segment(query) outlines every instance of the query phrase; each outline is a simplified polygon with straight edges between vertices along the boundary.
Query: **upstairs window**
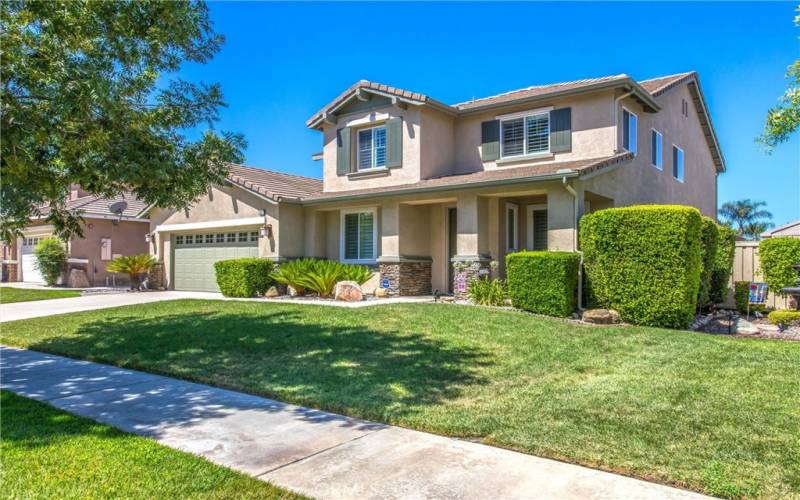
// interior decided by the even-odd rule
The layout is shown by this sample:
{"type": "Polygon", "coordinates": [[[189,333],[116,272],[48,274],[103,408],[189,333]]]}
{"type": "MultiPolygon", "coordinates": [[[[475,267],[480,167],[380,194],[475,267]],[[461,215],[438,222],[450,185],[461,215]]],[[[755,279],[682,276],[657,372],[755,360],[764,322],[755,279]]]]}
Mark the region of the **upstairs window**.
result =
{"type": "Polygon", "coordinates": [[[663,138],[662,134],[654,129],[651,129],[651,164],[658,169],[661,170],[663,169],[663,138]]]}
{"type": "Polygon", "coordinates": [[[358,165],[358,170],[364,170],[386,166],[386,127],[384,126],[358,130],[358,142],[357,151],[358,157],[357,161],[358,165]]]}
{"type": "Polygon", "coordinates": [[[684,182],[684,151],[680,148],[673,144],[673,177],[679,181],[684,182]]]}
{"type": "Polygon", "coordinates": [[[501,157],[510,157],[550,152],[550,112],[537,112],[529,115],[521,116],[500,121],[501,134],[501,157]]]}
{"type": "Polygon", "coordinates": [[[623,109],[623,147],[628,151],[635,154],[638,150],[637,139],[638,119],[637,115],[624,108],[623,109]]]}
{"type": "Polygon", "coordinates": [[[342,260],[348,262],[373,261],[376,257],[376,238],[375,211],[370,209],[361,211],[351,211],[343,212],[341,228],[342,232],[341,237],[341,250],[342,260]]]}

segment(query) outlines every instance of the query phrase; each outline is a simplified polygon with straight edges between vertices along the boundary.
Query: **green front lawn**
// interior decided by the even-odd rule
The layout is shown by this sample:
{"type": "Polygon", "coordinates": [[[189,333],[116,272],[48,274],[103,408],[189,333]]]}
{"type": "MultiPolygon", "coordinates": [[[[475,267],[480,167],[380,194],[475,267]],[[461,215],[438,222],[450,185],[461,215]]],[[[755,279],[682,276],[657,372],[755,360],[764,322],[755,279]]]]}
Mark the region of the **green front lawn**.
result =
{"type": "Polygon", "coordinates": [[[264,482],[213,464],[204,459],[165,447],[152,440],[126,433],[88,419],[77,417],[42,403],[4,391],[0,394],[1,420],[0,447],[3,465],[1,487],[4,498],[254,498],[301,498],[264,482]]]}
{"type": "Polygon", "coordinates": [[[4,325],[2,343],[172,375],[392,424],[478,440],[495,445],[687,487],[717,495],[781,497],[800,496],[800,343],[744,339],[641,327],[588,327],[523,313],[455,305],[412,304],[345,309],[309,305],[181,300],[38,319],[4,325]]]}
{"type": "Polygon", "coordinates": [[[20,302],[44,300],[76,297],[81,296],[80,292],[71,290],[52,290],[34,289],[16,288],[4,286],[0,288],[0,304],[20,302]]]}

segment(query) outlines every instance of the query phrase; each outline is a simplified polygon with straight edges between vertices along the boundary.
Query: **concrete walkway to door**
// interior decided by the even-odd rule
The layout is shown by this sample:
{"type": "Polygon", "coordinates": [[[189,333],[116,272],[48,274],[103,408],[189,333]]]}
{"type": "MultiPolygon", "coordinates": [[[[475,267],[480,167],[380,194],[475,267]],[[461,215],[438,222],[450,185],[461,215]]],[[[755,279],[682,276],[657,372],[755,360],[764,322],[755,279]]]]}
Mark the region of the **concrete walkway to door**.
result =
{"type": "Polygon", "coordinates": [[[592,498],[687,499],[704,497],[693,493],[622,476],[470,442],[370,422],[198,384],[25,350],[1,347],[0,352],[0,387],[48,403],[58,408],[151,438],[168,446],[203,456],[214,462],[312,497],[336,499],[367,498],[451,498],[468,499],[501,498],[508,499],[537,498],[588,499],[592,498]]]}

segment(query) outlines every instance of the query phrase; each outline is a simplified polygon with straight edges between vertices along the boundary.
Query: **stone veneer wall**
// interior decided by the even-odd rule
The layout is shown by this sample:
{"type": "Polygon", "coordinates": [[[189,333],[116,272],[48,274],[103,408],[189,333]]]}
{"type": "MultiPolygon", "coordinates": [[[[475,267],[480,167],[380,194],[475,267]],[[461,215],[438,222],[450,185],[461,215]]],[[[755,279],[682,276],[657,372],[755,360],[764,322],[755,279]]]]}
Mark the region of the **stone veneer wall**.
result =
{"type": "Polygon", "coordinates": [[[147,284],[149,289],[160,289],[164,288],[164,269],[163,262],[156,262],[148,273],[147,280],[147,284]]]}
{"type": "Polygon", "coordinates": [[[470,282],[482,276],[490,275],[491,272],[490,259],[486,258],[472,259],[458,259],[457,257],[452,260],[455,267],[453,290],[455,298],[459,300],[466,300],[468,297],[467,290],[470,282]]]}
{"type": "Polygon", "coordinates": [[[379,262],[380,282],[388,279],[389,285],[387,294],[390,296],[409,296],[430,295],[432,292],[431,284],[432,276],[432,260],[401,260],[393,262],[379,262]]]}
{"type": "Polygon", "coordinates": [[[2,262],[2,282],[18,282],[18,275],[17,268],[18,264],[14,262],[2,262]]]}

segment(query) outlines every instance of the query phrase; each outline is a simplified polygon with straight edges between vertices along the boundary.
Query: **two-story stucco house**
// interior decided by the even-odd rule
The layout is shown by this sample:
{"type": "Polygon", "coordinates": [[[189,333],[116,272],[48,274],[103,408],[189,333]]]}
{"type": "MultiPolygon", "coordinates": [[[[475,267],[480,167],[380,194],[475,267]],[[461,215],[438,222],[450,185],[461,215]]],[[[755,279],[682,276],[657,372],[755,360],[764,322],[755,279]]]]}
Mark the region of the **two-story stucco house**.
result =
{"type": "Polygon", "coordinates": [[[376,265],[380,273],[379,284],[398,294],[428,294],[435,289],[461,294],[471,276],[489,271],[491,261],[498,261],[501,276],[506,253],[522,249],[577,250],[577,225],[582,214],[607,207],[644,203],[675,203],[695,206],[714,218],[717,205],[717,175],[726,169],[696,73],[692,72],[638,82],[624,75],[532,87],[449,106],[428,96],[366,81],[357,82],[314,115],[306,125],[322,134],[323,182],[239,166],[233,169],[229,186],[212,189],[190,212],[150,215],[152,231],[159,236],[155,252],[165,263],[165,280],[178,287],[188,271],[179,271],[183,257],[178,249],[190,239],[194,253],[208,255],[194,261],[192,274],[209,267],[210,260],[238,253],[224,247],[231,234],[220,229],[238,227],[235,219],[247,218],[249,253],[282,259],[309,256],[376,265]],[[201,250],[219,243],[221,251],[201,250]],[[218,212],[206,206],[225,204],[218,212]],[[239,205],[238,216],[229,207],[239,205]]]}

